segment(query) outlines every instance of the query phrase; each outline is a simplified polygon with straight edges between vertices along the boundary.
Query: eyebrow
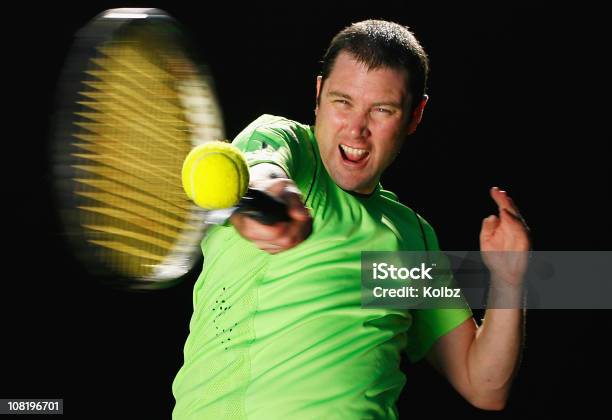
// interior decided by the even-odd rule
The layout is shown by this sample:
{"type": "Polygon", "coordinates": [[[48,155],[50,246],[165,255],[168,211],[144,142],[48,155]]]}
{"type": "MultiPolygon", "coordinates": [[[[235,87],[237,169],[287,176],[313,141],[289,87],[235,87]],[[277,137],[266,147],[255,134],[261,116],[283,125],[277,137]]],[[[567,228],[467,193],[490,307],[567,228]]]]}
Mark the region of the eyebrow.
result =
{"type": "Polygon", "coordinates": [[[328,91],[328,96],[332,96],[341,97],[347,99],[352,100],[352,98],[350,95],[337,91],[330,91],[329,93],[328,91]]]}
{"type": "MultiPolygon", "coordinates": [[[[392,101],[380,101],[382,102],[377,102],[372,105],[375,106],[389,106],[401,109],[402,107],[400,103],[392,101]]],[[[350,100],[354,99],[349,95],[345,93],[338,91],[329,91],[327,94],[328,96],[339,97],[350,100]]]]}

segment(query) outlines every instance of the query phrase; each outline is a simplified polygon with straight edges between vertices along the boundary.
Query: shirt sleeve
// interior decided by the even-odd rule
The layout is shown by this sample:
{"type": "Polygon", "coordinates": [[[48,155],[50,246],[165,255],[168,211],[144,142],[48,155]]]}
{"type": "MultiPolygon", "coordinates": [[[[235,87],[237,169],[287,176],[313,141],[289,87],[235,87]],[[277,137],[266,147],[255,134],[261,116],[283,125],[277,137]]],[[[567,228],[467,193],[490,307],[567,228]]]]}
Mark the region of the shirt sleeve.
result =
{"type": "Polygon", "coordinates": [[[284,118],[271,115],[262,115],[237,135],[232,144],[245,153],[249,167],[262,163],[270,163],[279,166],[296,184],[303,192],[308,190],[313,179],[314,169],[314,151],[310,131],[303,125],[284,118]]]}
{"type": "MultiPolygon", "coordinates": [[[[473,316],[471,308],[464,299],[465,306],[463,308],[441,309],[414,309],[410,311],[412,322],[407,334],[407,342],[406,353],[410,361],[414,363],[418,361],[424,357],[432,346],[439,338],[448,333],[473,316]]],[[[429,250],[438,251],[439,247],[438,241],[434,230],[421,216],[417,215],[421,219],[429,250]]]]}

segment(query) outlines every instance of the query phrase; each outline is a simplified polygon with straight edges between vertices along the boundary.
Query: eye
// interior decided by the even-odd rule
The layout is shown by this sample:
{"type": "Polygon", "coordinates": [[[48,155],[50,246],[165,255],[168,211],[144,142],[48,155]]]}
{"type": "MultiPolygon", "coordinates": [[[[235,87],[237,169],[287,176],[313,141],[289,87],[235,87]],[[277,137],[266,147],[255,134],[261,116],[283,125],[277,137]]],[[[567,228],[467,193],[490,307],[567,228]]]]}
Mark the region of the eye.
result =
{"type": "Polygon", "coordinates": [[[336,99],[333,101],[336,105],[337,104],[344,107],[345,106],[349,106],[350,104],[348,100],[344,99],[336,99]]]}
{"type": "Polygon", "coordinates": [[[394,111],[388,108],[380,107],[376,107],[375,110],[376,112],[391,115],[393,112],[394,111]]]}

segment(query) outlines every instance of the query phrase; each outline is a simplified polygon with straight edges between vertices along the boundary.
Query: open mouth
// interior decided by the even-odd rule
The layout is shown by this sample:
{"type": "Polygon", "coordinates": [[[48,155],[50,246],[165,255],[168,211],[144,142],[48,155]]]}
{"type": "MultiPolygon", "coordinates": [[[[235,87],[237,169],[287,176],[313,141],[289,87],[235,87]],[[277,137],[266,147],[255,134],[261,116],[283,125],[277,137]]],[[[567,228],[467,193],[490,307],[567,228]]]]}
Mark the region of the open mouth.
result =
{"type": "Polygon", "coordinates": [[[341,144],[339,146],[340,153],[344,161],[350,164],[358,164],[364,162],[369,157],[369,152],[364,149],[360,149],[354,148],[341,144]]]}

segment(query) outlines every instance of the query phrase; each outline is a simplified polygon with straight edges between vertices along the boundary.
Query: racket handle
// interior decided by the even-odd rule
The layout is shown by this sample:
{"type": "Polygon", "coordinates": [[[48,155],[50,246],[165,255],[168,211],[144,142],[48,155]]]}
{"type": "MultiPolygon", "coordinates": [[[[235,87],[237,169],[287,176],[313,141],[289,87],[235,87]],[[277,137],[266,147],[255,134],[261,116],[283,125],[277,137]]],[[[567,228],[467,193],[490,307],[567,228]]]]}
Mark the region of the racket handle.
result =
{"type": "Polygon", "coordinates": [[[271,225],[280,222],[286,222],[291,220],[288,213],[287,205],[282,201],[270,195],[263,191],[249,188],[246,193],[240,201],[237,206],[236,212],[244,214],[255,219],[259,222],[267,225],[271,225]]]}

